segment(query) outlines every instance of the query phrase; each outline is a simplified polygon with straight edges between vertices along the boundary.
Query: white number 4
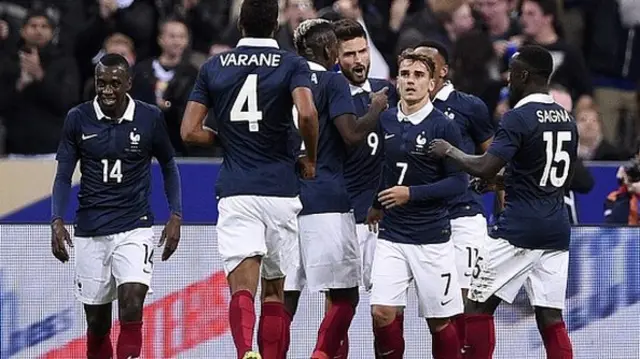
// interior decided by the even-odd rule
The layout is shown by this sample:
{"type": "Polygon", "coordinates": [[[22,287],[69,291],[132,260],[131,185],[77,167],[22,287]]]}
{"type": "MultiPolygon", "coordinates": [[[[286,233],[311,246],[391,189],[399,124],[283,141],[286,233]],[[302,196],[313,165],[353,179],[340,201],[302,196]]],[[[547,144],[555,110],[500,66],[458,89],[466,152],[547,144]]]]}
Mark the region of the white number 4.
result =
{"type": "Polygon", "coordinates": [[[563,144],[572,140],[572,133],[569,131],[561,131],[556,133],[554,138],[554,132],[546,131],[543,134],[543,141],[545,142],[546,150],[546,161],[544,170],[539,184],[543,187],[547,186],[548,181],[550,180],[552,186],[559,188],[563,187],[568,177],[571,159],[569,153],[563,149],[563,144]],[[558,177],[558,164],[563,163],[562,175],[558,177]],[[554,141],[555,143],[555,152],[554,149],[554,141]]]}
{"type": "Polygon", "coordinates": [[[262,120],[263,116],[261,111],[258,110],[257,92],[258,78],[258,74],[249,74],[247,77],[238,94],[230,112],[230,122],[249,122],[249,132],[259,132],[259,126],[258,122],[262,120]],[[242,111],[246,103],[247,111],[242,111]]]}
{"type": "Polygon", "coordinates": [[[402,184],[406,174],[408,167],[408,163],[402,162],[397,162],[396,165],[398,167],[402,170],[401,171],[397,184],[400,185],[402,184]]]}
{"type": "Polygon", "coordinates": [[[122,172],[121,159],[114,160],[111,170],[109,170],[109,159],[102,159],[101,161],[103,165],[103,182],[106,183],[111,179],[115,179],[116,183],[121,183],[123,178],[122,172]]]}

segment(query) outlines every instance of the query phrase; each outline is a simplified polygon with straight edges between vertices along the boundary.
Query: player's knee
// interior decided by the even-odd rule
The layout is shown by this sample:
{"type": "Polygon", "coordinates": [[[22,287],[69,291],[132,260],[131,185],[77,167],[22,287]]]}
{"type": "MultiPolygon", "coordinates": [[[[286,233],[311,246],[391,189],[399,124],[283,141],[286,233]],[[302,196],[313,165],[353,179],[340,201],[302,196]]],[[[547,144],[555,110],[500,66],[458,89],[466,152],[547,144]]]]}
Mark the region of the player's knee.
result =
{"type": "Polygon", "coordinates": [[[464,309],[465,314],[482,314],[493,315],[501,301],[498,297],[492,296],[485,302],[480,302],[467,299],[465,304],[464,309]]]}
{"type": "Polygon", "coordinates": [[[97,336],[105,336],[110,332],[111,328],[111,319],[112,318],[98,315],[87,315],[87,318],[86,318],[88,330],[93,334],[97,336]]]}
{"type": "Polygon", "coordinates": [[[254,296],[257,290],[258,283],[260,279],[260,273],[261,257],[259,256],[244,259],[235,269],[229,273],[227,278],[231,292],[232,293],[242,290],[249,290],[254,296]]]}
{"type": "Polygon", "coordinates": [[[552,325],[559,323],[563,321],[562,313],[563,312],[559,309],[540,307],[535,307],[535,316],[537,324],[540,329],[543,329],[552,325]]]}
{"type": "Polygon", "coordinates": [[[432,334],[437,333],[444,329],[446,326],[451,324],[451,322],[449,318],[429,318],[426,320],[430,331],[432,334]]]}
{"type": "Polygon", "coordinates": [[[395,319],[398,313],[397,309],[395,307],[387,306],[373,305],[371,310],[373,321],[374,327],[379,328],[384,327],[392,323],[395,319]]]}
{"type": "Polygon", "coordinates": [[[284,292],[284,303],[286,308],[293,317],[296,314],[301,293],[300,291],[288,291],[284,292]]]}
{"type": "Polygon", "coordinates": [[[343,302],[348,301],[353,307],[357,307],[359,300],[359,290],[358,286],[353,288],[339,289],[330,289],[328,293],[328,297],[332,303],[343,302]]]}
{"type": "Polygon", "coordinates": [[[262,302],[284,302],[284,279],[280,279],[270,280],[262,279],[262,302]]]}

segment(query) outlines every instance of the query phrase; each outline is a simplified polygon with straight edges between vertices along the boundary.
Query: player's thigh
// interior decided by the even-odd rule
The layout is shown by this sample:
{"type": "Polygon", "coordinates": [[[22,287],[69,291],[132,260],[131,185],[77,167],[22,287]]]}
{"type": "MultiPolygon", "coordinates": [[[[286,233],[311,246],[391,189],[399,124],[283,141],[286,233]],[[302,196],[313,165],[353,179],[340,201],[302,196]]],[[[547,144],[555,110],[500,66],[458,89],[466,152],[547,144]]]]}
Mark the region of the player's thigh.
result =
{"type": "Polygon", "coordinates": [[[356,231],[358,239],[360,251],[362,267],[362,284],[368,291],[371,287],[371,274],[377,239],[377,233],[370,230],[368,225],[364,224],[356,224],[356,231]]]}
{"type": "Polygon", "coordinates": [[[299,230],[297,216],[302,208],[302,204],[298,198],[263,197],[265,204],[265,211],[262,212],[263,220],[266,224],[265,237],[265,243],[267,250],[262,262],[262,277],[268,280],[279,279],[284,277],[289,274],[293,274],[300,263],[300,259],[298,239],[299,230]]]}
{"type": "Polygon", "coordinates": [[[543,252],[538,261],[534,264],[530,274],[525,284],[525,289],[532,305],[536,307],[541,307],[559,309],[564,309],[568,276],[569,258],[569,252],[558,250],[548,250],[543,252]]]}
{"type": "Polygon", "coordinates": [[[418,245],[403,245],[407,260],[414,277],[419,306],[419,316],[426,318],[448,318],[463,312],[463,303],[455,261],[455,250],[452,241],[442,243],[418,245]]]}
{"type": "Polygon", "coordinates": [[[370,302],[372,306],[377,305],[381,306],[400,307],[406,307],[407,303],[407,291],[411,282],[413,279],[413,275],[401,244],[391,242],[384,239],[378,239],[376,243],[376,249],[373,262],[371,276],[372,284],[370,302]]]}
{"type": "Polygon", "coordinates": [[[358,287],[361,280],[361,268],[358,242],[355,227],[355,220],[352,213],[325,213],[299,216],[301,254],[309,290],[318,291],[329,289],[341,289],[358,287]]]}
{"type": "Polygon", "coordinates": [[[473,272],[471,286],[468,295],[468,299],[478,302],[485,302],[493,295],[511,304],[531,272],[533,267],[543,251],[515,247],[506,240],[487,237],[482,247],[473,272]]]}
{"type": "Polygon", "coordinates": [[[103,236],[99,237],[74,237],[75,264],[74,294],[81,303],[91,305],[98,305],[110,303],[116,299],[117,295],[115,279],[112,274],[112,256],[114,249],[114,243],[111,236],[103,236]]]}
{"type": "Polygon", "coordinates": [[[112,272],[118,286],[127,283],[138,283],[150,287],[154,264],[154,235],[153,228],[139,228],[114,235],[115,247],[112,260],[112,272]]]}
{"type": "Polygon", "coordinates": [[[483,215],[479,214],[472,217],[462,217],[451,220],[451,239],[455,248],[455,260],[459,281],[460,287],[467,289],[470,287],[472,274],[476,261],[480,253],[480,248],[487,237],[487,222],[483,215]]]}
{"type": "Polygon", "coordinates": [[[234,196],[221,198],[218,202],[218,209],[219,215],[216,227],[217,233],[218,250],[223,260],[223,264],[226,276],[233,271],[244,259],[256,256],[264,256],[267,251],[265,236],[266,225],[263,220],[261,212],[266,210],[263,197],[251,196],[234,196]]]}

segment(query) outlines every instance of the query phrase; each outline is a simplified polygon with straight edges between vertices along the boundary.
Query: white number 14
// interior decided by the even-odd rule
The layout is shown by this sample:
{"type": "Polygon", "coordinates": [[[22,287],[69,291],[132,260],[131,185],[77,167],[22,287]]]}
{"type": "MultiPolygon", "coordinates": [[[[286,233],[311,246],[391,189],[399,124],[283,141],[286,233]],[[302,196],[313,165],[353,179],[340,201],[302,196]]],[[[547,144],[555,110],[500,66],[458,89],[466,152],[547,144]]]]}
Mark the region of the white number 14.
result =
{"type": "Polygon", "coordinates": [[[541,178],[539,184],[542,187],[546,187],[549,180],[550,180],[552,186],[559,188],[563,187],[568,177],[571,159],[569,153],[563,149],[563,144],[572,140],[572,133],[569,131],[560,131],[556,133],[554,139],[554,132],[546,131],[543,134],[543,140],[545,144],[546,161],[544,170],[541,178]],[[558,176],[558,164],[563,163],[562,175],[558,176]],[[554,141],[555,143],[555,151],[554,148],[554,141]]]}
{"type": "Polygon", "coordinates": [[[103,182],[108,183],[110,179],[115,179],[116,183],[121,183],[123,178],[122,171],[121,160],[119,159],[115,160],[110,170],[109,169],[109,159],[102,159],[101,161],[103,165],[103,182]]]}

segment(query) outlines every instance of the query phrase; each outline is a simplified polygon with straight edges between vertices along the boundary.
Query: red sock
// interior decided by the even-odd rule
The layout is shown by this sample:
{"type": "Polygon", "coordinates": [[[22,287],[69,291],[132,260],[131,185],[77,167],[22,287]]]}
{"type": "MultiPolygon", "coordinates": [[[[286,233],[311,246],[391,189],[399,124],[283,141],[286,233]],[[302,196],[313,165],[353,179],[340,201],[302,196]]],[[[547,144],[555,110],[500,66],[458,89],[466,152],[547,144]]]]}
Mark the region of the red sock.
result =
{"type": "Polygon", "coordinates": [[[461,349],[455,325],[450,323],[441,330],[432,334],[432,354],[435,359],[461,359],[461,349]]]}
{"type": "Polygon", "coordinates": [[[87,359],[111,359],[113,356],[113,350],[110,335],[100,336],[93,334],[89,331],[87,331],[87,359]]]}
{"type": "Polygon", "coordinates": [[[465,352],[465,357],[475,359],[492,359],[493,353],[495,349],[495,334],[494,319],[492,315],[482,314],[466,314],[465,317],[466,321],[465,325],[466,333],[465,338],[467,346],[465,352]]]}
{"type": "Polygon", "coordinates": [[[348,335],[341,341],[340,346],[334,357],[334,359],[344,359],[348,358],[349,346],[349,344],[348,335]]]}
{"type": "Polygon", "coordinates": [[[230,329],[237,351],[238,359],[242,359],[246,352],[252,351],[252,343],[256,317],[255,312],[253,295],[247,290],[240,290],[232,295],[229,306],[229,313],[230,329]]]}
{"type": "Polygon", "coordinates": [[[142,322],[120,322],[120,332],[117,344],[117,358],[119,359],[140,358],[142,345],[142,322]]]}
{"type": "Polygon", "coordinates": [[[547,355],[547,359],[573,359],[572,345],[564,322],[559,322],[543,329],[542,336],[547,355]]]}
{"type": "Polygon", "coordinates": [[[330,309],[325,315],[318,332],[318,337],[313,356],[321,353],[331,358],[335,356],[340,346],[340,342],[348,335],[348,331],[352,320],[355,314],[355,310],[349,300],[333,301],[330,309]]]}
{"type": "Polygon", "coordinates": [[[380,328],[374,328],[374,339],[376,354],[377,357],[387,359],[402,359],[404,354],[405,346],[403,335],[402,320],[397,317],[394,321],[388,325],[380,328]]]}
{"type": "Polygon", "coordinates": [[[291,316],[286,309],[283,303],[275,302],[267,302],[262,304],[261,314],[258,329],[258,344],[260,353],[264,359],[286,359],[287,350],[289,345],[291,316]]]}
{"type": "Polygon", "coordinates": [[[465,333],[466,333],[465,316],[464,314],[460,314],[454,317],[453,318],[452,323],[455,325],[458,336],[459,342],[462,349],[466,346],[465,333]]]}

